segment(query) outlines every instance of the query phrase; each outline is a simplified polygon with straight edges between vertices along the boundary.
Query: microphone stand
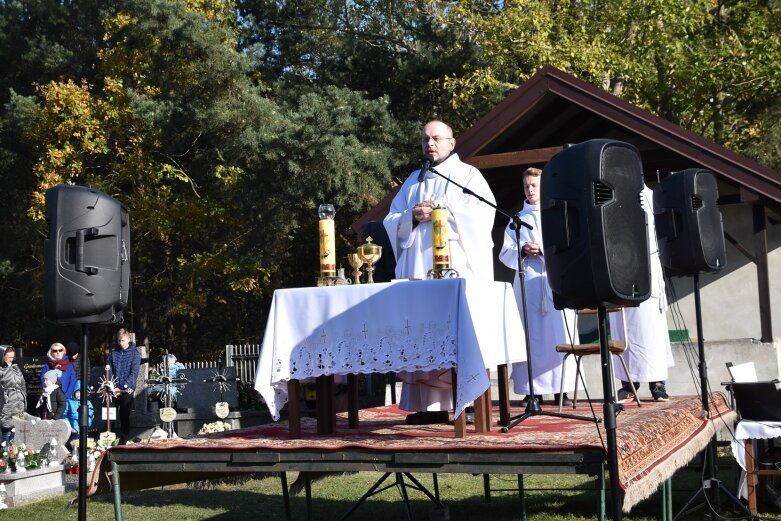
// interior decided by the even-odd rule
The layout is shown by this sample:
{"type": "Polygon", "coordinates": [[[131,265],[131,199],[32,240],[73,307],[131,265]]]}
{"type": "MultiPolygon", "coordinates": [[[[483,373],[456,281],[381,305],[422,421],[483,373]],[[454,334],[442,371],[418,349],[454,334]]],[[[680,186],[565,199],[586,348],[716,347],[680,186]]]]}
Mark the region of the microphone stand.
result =
{"type": "Polygon", "coordinates": [[[439,172],[434,167],[429,167],[428,170],[460,188],[466,194],[476,198],[494,209],[494,210],[512,221],[511,227],[515,232],[516,245],[518,249],[518,272],[521,292],[522,312],[524,327],[525,351],[526,351],[530,398],[523,414],[509,418],[510,423],[500,429],[505,433],[529,417],[542,415],[579,420],[592,421],[599,424],[599,419],[586,416],[581,416],[564,413],[543,411],[534,394],[533,385],[533,375],[528,322],[528,315],[526,299],[525,276],[522,264],[520,242],[520,232],[521,226],[532,229],[531,225],[521,220],[518,214],[510,214],[471,190],[439,172]]]}

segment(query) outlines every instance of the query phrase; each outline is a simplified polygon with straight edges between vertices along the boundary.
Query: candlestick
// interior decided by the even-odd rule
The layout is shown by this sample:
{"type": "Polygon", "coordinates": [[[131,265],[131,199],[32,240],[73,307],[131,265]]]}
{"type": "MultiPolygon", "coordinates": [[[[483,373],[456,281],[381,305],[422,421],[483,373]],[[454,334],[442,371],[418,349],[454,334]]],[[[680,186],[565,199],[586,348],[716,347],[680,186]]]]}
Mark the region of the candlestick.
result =
{"type": "Polygon", "coordinates": [[[322,204],[318,209],[318,214],[320,218],[319,224],[320,266],[320,277],[336,277],[334,217],[336,213],[333,204],[322,204]]]}
{"type": "Polygon", "coordinates": [[[458,272],[450,267],[450,256],[448,232],[448,212],[446,208],[435,203],[431,214],[432,230],[432,268],[427,274],[427,278],[431,279],[452,278],[458,277],[458,272]]]}
{"type": "Polygon", "coordinates": [[[432,212],[432,233],[433,267],[436,271],[450,268],[448,232],[448,214],[447,209],[440,207],[435,207],[432,212]]]}

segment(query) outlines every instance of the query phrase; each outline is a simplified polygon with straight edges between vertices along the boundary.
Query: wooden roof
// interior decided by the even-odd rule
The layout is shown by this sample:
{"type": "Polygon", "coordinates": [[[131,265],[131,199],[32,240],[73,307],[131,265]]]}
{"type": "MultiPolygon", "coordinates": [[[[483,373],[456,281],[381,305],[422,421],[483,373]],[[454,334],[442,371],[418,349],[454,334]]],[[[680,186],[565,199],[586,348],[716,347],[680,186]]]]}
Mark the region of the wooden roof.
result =
{"type": "MultiPolygon", "coordinates": [[[[546,66],[457,138],[456,151],[464,161],[480,169],[491,186],[500,208],[516,210],[520,205],[522,194],[520,174],[527,166],[542,166],[566,144],[573,144],[596,138],[608,138],[631,143],[640,150],[645,175],[650,185],[656,184],[657,173],[663,177],[671,172],[693,167],[711,170],[720,182],[720,201],[756,203],[763,204],[770,211],[781,215],[781,174],[637,107],[609,93],[550,66],[546,66]]],[[[384,219],[397,188],[352,225],[357,233],[367,221],[384,219]]]]}

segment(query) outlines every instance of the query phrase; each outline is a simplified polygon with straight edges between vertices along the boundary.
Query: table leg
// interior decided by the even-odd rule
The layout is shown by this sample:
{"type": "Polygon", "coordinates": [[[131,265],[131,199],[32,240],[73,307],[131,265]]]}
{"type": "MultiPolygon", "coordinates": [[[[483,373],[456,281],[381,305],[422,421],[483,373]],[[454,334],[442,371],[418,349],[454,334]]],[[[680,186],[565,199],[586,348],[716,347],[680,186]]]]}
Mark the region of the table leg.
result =
{"type": "Polygon", "coordinates": [[[359,423],[358,416],[358,379],[356,374],[347,374],[348,398],[348,425],[350,429],[356,429],[359,423]]]}
{"type": "Polygon", "coordinates": [[[316,378],[317,397],[316,404],[317,430],[318,434],[330,434],[334,433],[336,429],[335,420],[335,408],[334,404],[335,398],[335,386],[333,374],[332,375],[320,376],[316,378]]]}
{"type": "MultiPolygon", "coordinates": [[[[490,432],[491,424],[491,411],[492,407],[491,392],[490,384],[489,387],[475,402],[474,407],[474,413],[475,431],[481,433],[486,432],[490,432]]],[[[487,370],[489,381],[490,383],[490,370],[487,370]]]]}
{"type": "Polygon", "coordinates": [[[748,506],[749,510],[752,515],[757,515],[756,480],[756,464],[753,451],[753,440],[749,438],[744,440],[745,450],[745,456],[747,479],[747,484],[748,506]]]}
{"type": "Polygon", "coordinates": [[[499,426],[507,426],[510,422],[509,380],[507,364],[500,364],[498,367],[497,377],[498,381],[498,389],[499,395],[498,399],[499,403],[499,426]]]}
{"type": "MultiPolygon", "coordinates": [[[[454,418],[455,438],[462,438],[466,437],[466,424],[465,413],[462,412],[462,414],[454,418]]],[[[452,391],[452,396],[453,404],[457,403],[456,402],[457,390],[457,372],[454,367],[451,369],[452,391]]]]}
{"type": "Polygon", "coordinates": [[[296,439],[301,437],[300,415],[300,402],[301,398],[300,393],[300,381],[293,379],[288,382],[288,413],[289,435],[290,439],[296,439]]]}

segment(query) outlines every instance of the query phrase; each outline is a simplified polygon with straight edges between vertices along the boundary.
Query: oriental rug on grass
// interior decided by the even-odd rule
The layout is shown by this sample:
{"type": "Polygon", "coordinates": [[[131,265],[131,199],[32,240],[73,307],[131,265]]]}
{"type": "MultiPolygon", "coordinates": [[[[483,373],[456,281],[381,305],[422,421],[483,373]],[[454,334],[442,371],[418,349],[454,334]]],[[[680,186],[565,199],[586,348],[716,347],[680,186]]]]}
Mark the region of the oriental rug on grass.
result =
{"type": "MultiPolygon", "coordinates": [[[[400,452],[561,451],[591,449],[607,452],[604,424],[542,415],[530,417],[506,433],[502,433],[496,423],[499,411],[494,411],[494,427],[491,432],[478,434],[469,429],[466,438],[455,438],[452,425],[407,426],[404,422],[405,413],[395,405],[361,410],[358,429],[348,429],[345,415],[340,415],[337,422],[337,434],[317,436],[315,420],[303,418],[301,439],[289,439],[286,421],[187,439],[169,439],[114,447],[110,451],[151,451],[163,458],[168,450],[231,452],[266,450],[289,452],[300,450],[334,451],[360,449],[384,452],[400,452]]],[[[710,396],[711,421],[705,420],[700,396],[672,397],[669,402],[643,402],[641,408],[635,403],[627,404],[617,418],[616,434],[620,484],[624,492],[623,510],[627,512],[637,503],[651,495],[661,483],[686,464],[705,447],[718,430],[730,427],[736,418],[723,393],[717,392],[710,396]]],[[[588,403],[580,402],[576,410],[566,409],[579,415],[592,415],[588,403]]],[[[597,417],[602,415],[602,401],[592,404],[597,417]]],[[[545,410],[558,410],[555,406],[546,406],[545,410]]]]}

